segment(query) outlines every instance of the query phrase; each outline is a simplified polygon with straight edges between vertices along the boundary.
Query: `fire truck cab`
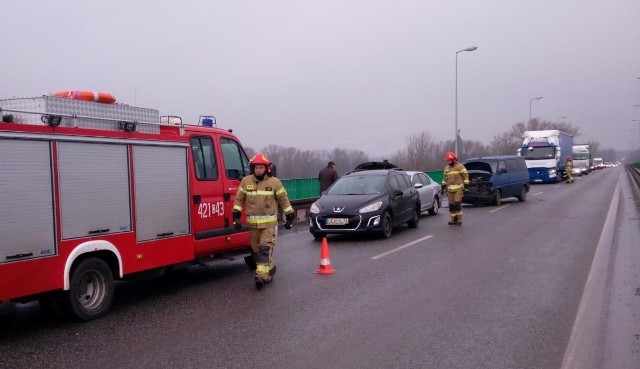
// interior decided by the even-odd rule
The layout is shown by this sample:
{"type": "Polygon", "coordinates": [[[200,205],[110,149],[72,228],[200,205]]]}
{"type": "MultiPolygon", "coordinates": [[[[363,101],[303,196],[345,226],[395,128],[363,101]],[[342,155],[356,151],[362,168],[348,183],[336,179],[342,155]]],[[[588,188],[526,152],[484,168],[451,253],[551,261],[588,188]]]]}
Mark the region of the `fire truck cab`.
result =
{"type": "Polygon", "coordinates": [[[234,230],[232,216],[233,201],[241,179],[250,172],[249,161],[238,138],[229,130],[217,129],[213,116],[204,117],[198,125],[175,124],[175,119],[161,119],[157,110],[49,96],[0,100],[0,301],[26,301],[38,299],[43,307],[60,311],[78,320],[91,320],[106,314],[110,307],[114,292],[114,281],[139,272],[218,259],[228,259],[251,254],[248,229],[234,230]]]}

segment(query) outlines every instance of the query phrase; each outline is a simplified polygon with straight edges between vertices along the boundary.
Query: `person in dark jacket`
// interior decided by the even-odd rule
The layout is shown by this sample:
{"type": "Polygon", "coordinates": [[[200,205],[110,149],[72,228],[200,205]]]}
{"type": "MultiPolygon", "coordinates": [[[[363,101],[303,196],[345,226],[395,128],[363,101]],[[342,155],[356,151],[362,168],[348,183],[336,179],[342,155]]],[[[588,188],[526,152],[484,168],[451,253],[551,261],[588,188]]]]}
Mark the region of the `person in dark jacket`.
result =
{"type": "Polygon", "coordinates": [[[327,167],[323,168],[319,173],[318,178],[320,182],[320,195],[326,190],[337,180],[338,176],[337,172],[334,168],[335,164],[333,161],[329,161],[327,167]]]}

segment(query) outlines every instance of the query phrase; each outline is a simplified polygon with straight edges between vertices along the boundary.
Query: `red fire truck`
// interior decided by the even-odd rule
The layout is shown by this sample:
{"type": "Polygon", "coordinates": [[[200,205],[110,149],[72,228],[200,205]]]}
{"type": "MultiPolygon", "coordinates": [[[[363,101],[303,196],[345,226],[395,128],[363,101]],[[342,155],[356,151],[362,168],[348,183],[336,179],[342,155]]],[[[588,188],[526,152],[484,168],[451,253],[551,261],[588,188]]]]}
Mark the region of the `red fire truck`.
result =
{"type": "Polygon", "coordinates": [[[26,301],[38,299],[43,307],[60,311],[79,320],[89,320],[102,316],[109,310],[114,292],[114,281],[142,271],[187,265],[195,262],[240,257],[250,254],[248,229],[234,230],[232,218],[233,200],[241,178],[249,173],[249,161],[237,137],[229,131],[217,128],[213,116],[201,117],[199,125],[174,124],[175,118],[162,119],[157,110],[52,96],[0,100],[0,295],[0,301],[26,301]]]}

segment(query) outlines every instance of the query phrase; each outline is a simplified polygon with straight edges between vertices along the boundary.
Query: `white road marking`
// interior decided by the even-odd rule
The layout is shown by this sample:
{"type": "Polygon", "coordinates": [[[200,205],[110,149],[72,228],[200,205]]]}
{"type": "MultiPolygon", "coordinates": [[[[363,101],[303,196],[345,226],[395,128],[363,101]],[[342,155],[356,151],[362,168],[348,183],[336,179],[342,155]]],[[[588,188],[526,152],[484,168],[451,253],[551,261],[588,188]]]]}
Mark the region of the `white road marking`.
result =
{"type": "Polygon", "coordinates": [[[376,260],[403,249],[413,245],[422,241],[430,238],[434,236],[433,235],[429,235],[422,238],[413,241],[404,245],[398,247],[394,249],[381,254],[375,256],[370,259],[375,260],[376,260]]]}
{"type": "Polygon", "coordinates": [[[554,188],[557,188],[561,186],[562,185],[555,185],[554,188]]]}
{"type": "Polygon", "coordinates": [[[511,205],[509,204],[503,206],[490,211],[492,213],[496,211],[501,210],[511,205]]]}
{"type": "Polygon", "coordinates": [[[539,195],[543,193],[542,191],[537,193],[536,193],[531,196],[534,196],[539,195]]]}

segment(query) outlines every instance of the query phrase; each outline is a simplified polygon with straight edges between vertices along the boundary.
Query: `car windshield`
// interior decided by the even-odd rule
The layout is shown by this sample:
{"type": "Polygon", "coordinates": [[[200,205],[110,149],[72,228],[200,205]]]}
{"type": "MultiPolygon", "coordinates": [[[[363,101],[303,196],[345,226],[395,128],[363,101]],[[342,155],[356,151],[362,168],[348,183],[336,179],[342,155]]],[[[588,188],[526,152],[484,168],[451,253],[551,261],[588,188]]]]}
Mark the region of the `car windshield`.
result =
{"type": "Polygon", "coordinates": [[[330,195],[357,195],[376,194],[383,193],[386,176],[376,175],[353,175],[339,178],[327,192],[330,195]]]}
{"type": "Polygon", "coordinates": [[[522,156],[526,159],[530,160],[541,159],[551,159],[555,157],[555,147],[551,146],[545,147],[530,147],[522,150],[522,156]]]}

